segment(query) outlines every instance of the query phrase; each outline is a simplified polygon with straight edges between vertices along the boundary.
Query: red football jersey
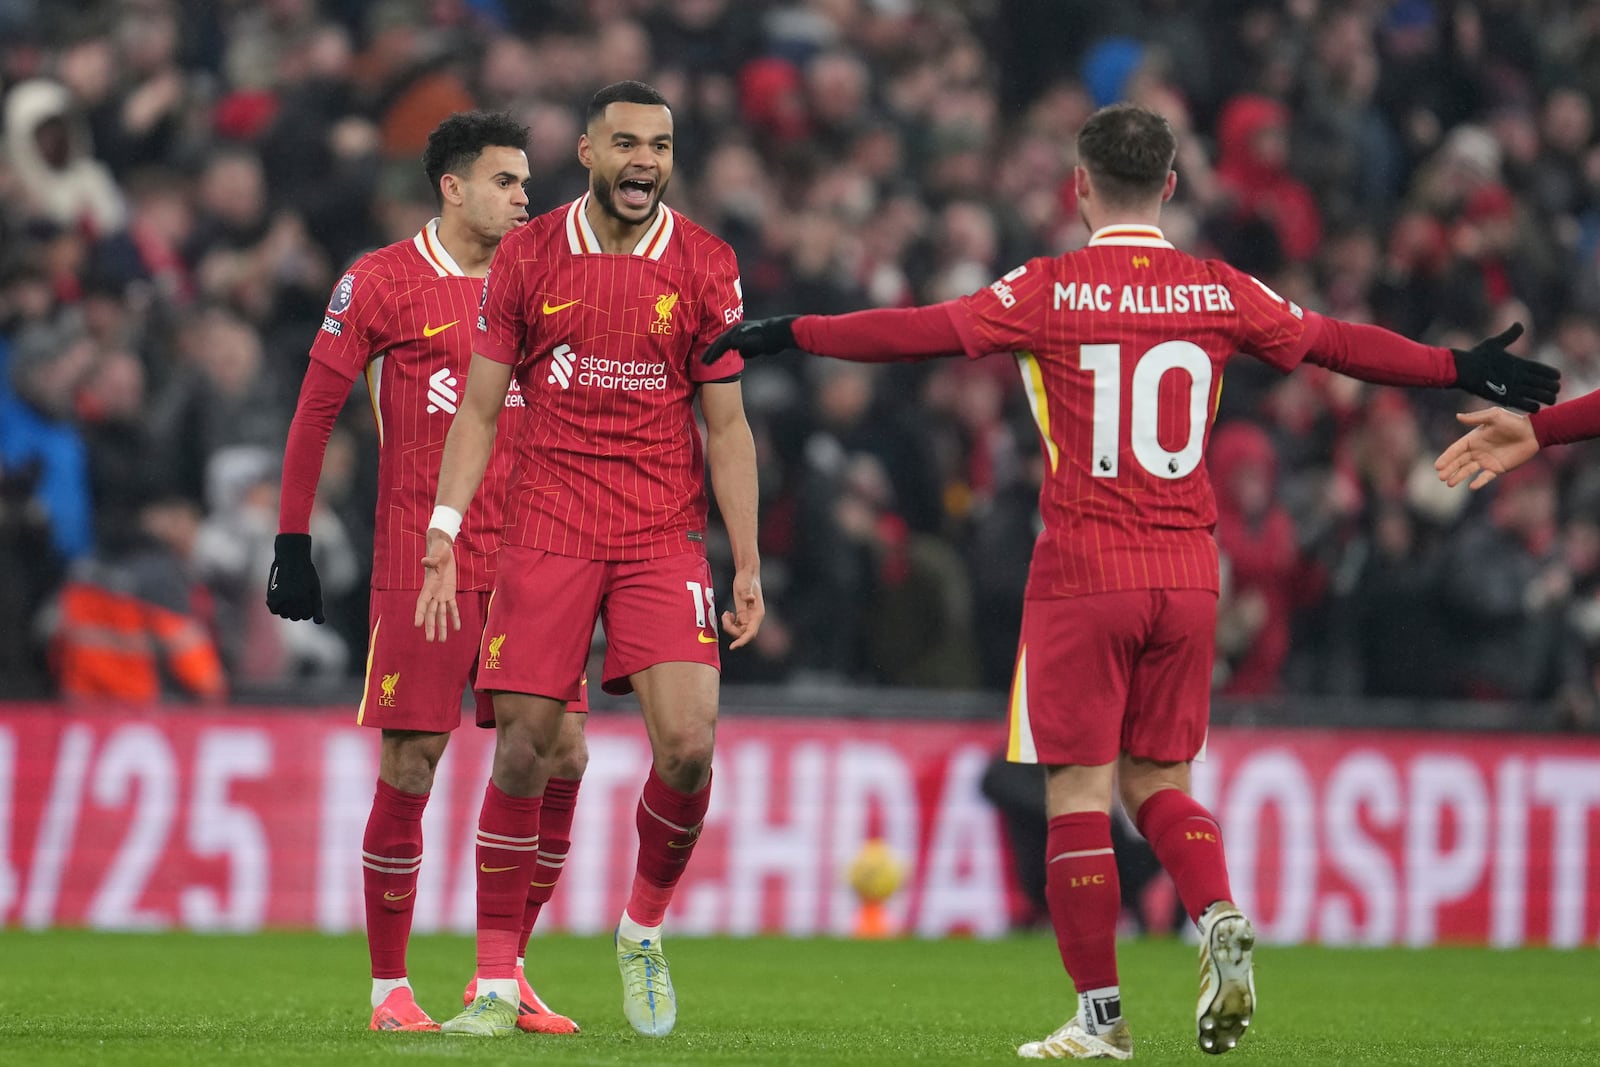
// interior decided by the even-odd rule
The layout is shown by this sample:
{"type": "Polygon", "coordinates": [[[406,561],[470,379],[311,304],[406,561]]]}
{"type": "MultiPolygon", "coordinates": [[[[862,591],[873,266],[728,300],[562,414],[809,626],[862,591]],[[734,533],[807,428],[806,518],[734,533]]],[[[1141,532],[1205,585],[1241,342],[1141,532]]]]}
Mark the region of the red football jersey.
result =
{"type": "Polygon", "coordinates": [[[1179,252],[1152,226],[1119,226],[1100,229],[1083,249],[1057,257],[1033,259],[956,304],[954,318],[969,356],[1006,351],[1015,353],[1049,467],[1040,500],[1044,530],[1035,548],[1028,587],[1029,597],[1058,597],[1145,588],[1219,588],[1218,553],[1210,532],[1216,521],[1215,503],[1203,456],[1228,357],[1241,350],[1286,371],[1299,363],[1316,337],[1299,308],[1235,267],[1179,252]]]}
{"type": "MultiPolygon", "coordinates": [[[[483,280],[464,274],[438,240],[436,219],[412,238],[362,255],[337,284],[310,355],[348,378],[365,377],[376,421],[380,448],[372,581],[376,589],[421,589],[427,525],[432,513],[445,438],[464,391],[483,280]]],[[[506,488],[517,421],[509,412],[501,420],[501,441],[488,465],[483,486],[466,513],[456,546],[458,588],[464,591],[492,590],[506,488]]],[[[506,407],[519,407],[520,393],[508,394],[506,407]]]]}
{"type": "Polygon", "coordinates": [[[528,413],[517,444],[518,466],[506,504],[505,542],[566,556],[599,560],[641,560],[702,547],[707,509],[703,448],[692,408],[699,384],[731,378],[743,369],[743,359],[733,351],[707,367],[698,356],[720,332],[744,315],[735,255],[726,243],[664,205],[630,254],[605,254],[584,213],[585,197],[536,218],[501,241],[486,283],[476,342],[478,354],[512,366],[528,413]]]}

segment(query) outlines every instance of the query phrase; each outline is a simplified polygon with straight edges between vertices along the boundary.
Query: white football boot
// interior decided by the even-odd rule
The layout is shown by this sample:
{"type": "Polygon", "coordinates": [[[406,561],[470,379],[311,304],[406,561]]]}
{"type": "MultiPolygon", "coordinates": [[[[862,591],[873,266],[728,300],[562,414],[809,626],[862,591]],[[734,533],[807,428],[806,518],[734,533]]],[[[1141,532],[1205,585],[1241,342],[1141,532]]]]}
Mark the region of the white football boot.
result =
{"type": "Polygon", "coordinates": [[[1256,1002],[1252,962],[1255,932],[1249,919],[1231,902],[1219,901],[1210,906],[1200,918],[1199,968],[1200,990],[1196,1014],[1197,1040],[1201,1050],[1212,1055],[1232,1051],[1250,1024],[1256,1002]]]}
{"type": "Polygon", "coordinates": [[[1026,1043],[1018,1047],[1017,1054],[1020,1058],[1044,1060],[1095,1059],[1130,1060],[1133,1055],[1133,1041],[1126,1019],[1118,1019],[1105,1034],[1089,1034],[1076,1016],[1042,1040],[1026,1043]]]}

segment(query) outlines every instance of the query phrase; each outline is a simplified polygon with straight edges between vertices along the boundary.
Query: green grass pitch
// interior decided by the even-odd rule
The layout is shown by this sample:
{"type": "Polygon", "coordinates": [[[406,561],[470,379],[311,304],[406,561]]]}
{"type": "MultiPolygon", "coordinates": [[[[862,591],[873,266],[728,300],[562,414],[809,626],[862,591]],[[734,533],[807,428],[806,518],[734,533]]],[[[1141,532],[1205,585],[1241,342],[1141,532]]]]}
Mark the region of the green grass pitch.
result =
{"type": "MultiPolygon", "coordinates": [[[[361,938],[290,934],[250,936],[130,935],[0,932],[0,1062],[22,1064],[276,1065],[349,1063],[803,1065],[983,1064],[1015,1062],[1014,1046],[1053,1030],[1070,1013],[1068,988],[1050,939],[1035,934],[991,942],[669,939],[667,945],[681,1004],[678,1031],[663,1041],[636,1037],[621,1018],[620,987],[609,938],[538,938],[530,962],[540,992],[584,1026],[575,1038],[523,1035],[494,1040],[369,1033],[365,948],[361,938]]],[[[1348,950],[1263,947],[1257,951],[1258,1015],[1246,1040],[1225,1062],[1242,1065],[1461,1064],[1600,1064],[1600,959],[1594,951],[1348,950]]],[[[1192,1042],[1194,949],[1175,940],[1153,940],[1121,945],[1122,985],[1139,1063],[1211,1064],[1192,1042]]],[[[422,1004],[439,1020],[454,1012],[473,954],[469,939],[423,936],[411,948],[412,979],[422,1004]]]]}

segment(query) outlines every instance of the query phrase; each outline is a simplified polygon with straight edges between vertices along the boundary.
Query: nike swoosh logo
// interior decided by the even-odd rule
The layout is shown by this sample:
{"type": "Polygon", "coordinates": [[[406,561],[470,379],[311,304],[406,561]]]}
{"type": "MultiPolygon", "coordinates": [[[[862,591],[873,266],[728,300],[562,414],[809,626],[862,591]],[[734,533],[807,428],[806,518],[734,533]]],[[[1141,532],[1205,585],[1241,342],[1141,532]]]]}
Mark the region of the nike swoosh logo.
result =
{"type": "Polygon", "coordinates": [[[581,303],[581,298],[558,304],[553,304],[547,300],[543,303],[542,308],[543,314],[548,315],[555,313],[577,304],[581,303]]]}
{"type": "Polygon", "coordinates": [[[537,888],[549,888],[554,886],[556,882],[541,883],[536,881],[530,882],[530,886],[537,888]]]}
{"type": "Polygon", "coordinates": [[[430,338],[458,324],[460,320],[454,320],[443,325],[436,327],[425,325],[423,332],[424,338],[430,338]]]}
{"type": "Polygon", "coordinates": [[[703,644],[714,644],[718,643],[718,638],[714,635],[707,635],[703,633],[697,633],[697,640],[703,644]]]}
{"type": "Polygon", "coordinates": [[[1495,393],[1498,397],[1506,395],[1507,389],[1505,386],[1486,381],[1485,383],[1488,389],[1495,393]]]}
{"type": "Polygon", "coordinates": [[[500,867],[490,867],[481,863],[479,870],[483,873],[501,873],[517,869],[516,865],[500,867]]]}
{"type": "Polygon", "coordinates": [[[385,891],[384,895],[384,899],[391,902],[403,900],[412,895],[416,891],[413,889],[401,894],[396,894],[391,891],[385,891]]]}
{"type": "Polygon", "coordinates": [[[278,587],[278,573],[276,569],[274,569],[269,584],[269,591],[275,591],[278,587]]]}
{"type": "Polygon", "coordinates": [[[679,849],[692,848],[697,839],[686,842],[667,841],[668,847],[674,849],[679,849]]]}

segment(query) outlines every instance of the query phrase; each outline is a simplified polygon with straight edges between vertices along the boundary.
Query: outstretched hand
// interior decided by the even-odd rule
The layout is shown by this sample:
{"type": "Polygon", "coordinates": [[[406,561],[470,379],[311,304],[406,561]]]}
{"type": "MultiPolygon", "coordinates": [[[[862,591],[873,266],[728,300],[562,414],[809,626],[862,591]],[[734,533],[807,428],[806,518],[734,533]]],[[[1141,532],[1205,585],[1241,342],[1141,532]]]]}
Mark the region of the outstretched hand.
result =
{"type": "Polygon", "coordinates": [[[1555,403],[1560,381],[1560,370],[1545,364],[1512,355],[1506,349],[1524,333],[1521,323],[1515,323],[1498,335],[1481,341],[1470,349],[1452,349],[1456,364],[1456,386],[1494,403],[1528,412],[1538,411],[1540,406],[1555,403]]]}
{"type": "Polygon", "coordinates": [[[1471,477],[1470,489],[1481,489],[1499,475],[1514,469],[1533,457],[1540,448],[1529,420],[1524,416],[1499,408],[1457,414],[1457,420],[1474,428],[1447,448],[1434,463],[1440,478],[1453,488],[1471,477]]]}
{"type": "Polygon", "coordinates": [[[424,637],[428,642],[445,641],[451,629],[459,632],[461,625],[456,598],[456,573],[453,552],[453,541],[441,530],[430,528],[427,533],[427,554],[422,561],[426,574],[414,616],[414,625],[424,628],[424,637]]]}
{"type": "Polygon", "coordinates": [[[790,315],[762,319],[746,320],[731,327],[717,337],[701,356],[704,365],[712,365],[730,349],[738,350],[745,358],[776,354],[796,347],[792,324],[798,316],[790,315]]]}

